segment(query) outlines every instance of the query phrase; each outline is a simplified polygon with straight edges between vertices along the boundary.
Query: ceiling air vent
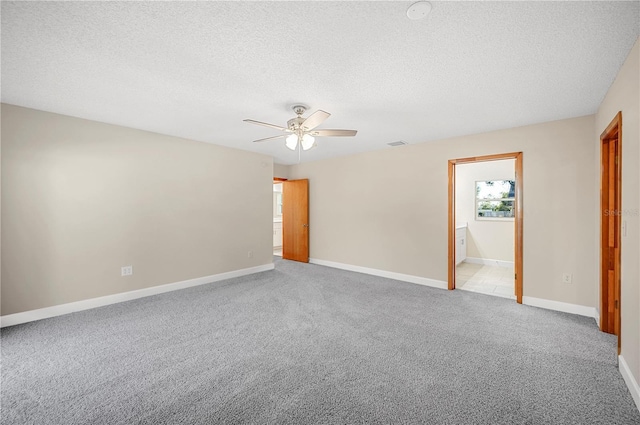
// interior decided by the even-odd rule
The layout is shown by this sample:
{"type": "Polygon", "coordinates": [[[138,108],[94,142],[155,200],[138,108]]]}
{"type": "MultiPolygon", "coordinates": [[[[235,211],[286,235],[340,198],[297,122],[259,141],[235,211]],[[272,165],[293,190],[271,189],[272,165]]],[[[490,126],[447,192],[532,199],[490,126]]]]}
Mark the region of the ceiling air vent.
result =
{"type": "Polygon", "coordinates": [[[398,146],[407,145],[408,143],[404,141],[400,140],[401,141],[398,141],[387,143],[387,145],[395,147],[396,146],[398,146]]]}

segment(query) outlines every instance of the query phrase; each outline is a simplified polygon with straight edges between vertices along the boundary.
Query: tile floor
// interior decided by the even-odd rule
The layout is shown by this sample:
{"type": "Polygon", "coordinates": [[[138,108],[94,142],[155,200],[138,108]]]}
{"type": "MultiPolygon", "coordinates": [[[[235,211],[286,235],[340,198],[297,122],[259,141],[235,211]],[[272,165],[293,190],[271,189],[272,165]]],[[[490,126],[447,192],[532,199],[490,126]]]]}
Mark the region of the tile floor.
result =
{"type": "Polygon", "coordinates": [[[462,262],[456,268],[456,288],[469,291],[509,298],[515,298],[514,291],[515,291],[514,272],[513,268],[477,264],[462,262]]]}

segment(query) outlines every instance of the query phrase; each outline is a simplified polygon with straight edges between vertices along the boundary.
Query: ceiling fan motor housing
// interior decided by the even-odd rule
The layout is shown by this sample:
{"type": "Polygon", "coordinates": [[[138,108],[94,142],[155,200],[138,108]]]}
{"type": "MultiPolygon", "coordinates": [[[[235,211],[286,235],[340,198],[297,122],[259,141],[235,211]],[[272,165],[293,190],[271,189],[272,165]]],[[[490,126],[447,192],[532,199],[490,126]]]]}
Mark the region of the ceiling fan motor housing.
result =
{"type": "Polygon", "coordinates": [[[287,122],[289,130],[297,131],[301,128],[301,124],[306,120],[302,116],[308,108],[306,105],[297,104],[292,106],[293,111],[294,111],[298,117],[291,119],[287,122]]]}
{"type": "Polygon", "coordinates": [[[296,131],[300,129],[301,125],[305,120],[306,119],[298,115],[298,117],[290,119],[287,123],[288,124],[288,128],[293,131],[296,131]]]}

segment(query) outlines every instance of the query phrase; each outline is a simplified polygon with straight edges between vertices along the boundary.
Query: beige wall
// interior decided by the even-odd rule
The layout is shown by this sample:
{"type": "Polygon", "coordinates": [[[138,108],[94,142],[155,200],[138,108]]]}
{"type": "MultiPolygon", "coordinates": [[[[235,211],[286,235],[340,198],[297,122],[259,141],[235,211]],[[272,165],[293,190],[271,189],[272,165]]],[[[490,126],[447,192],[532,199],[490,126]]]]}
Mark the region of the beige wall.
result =
{"type": "Polygon", "coordinates": [[[475,188],[477,181],[501,180],[515,180],[515,159],[462,164],[456,166],[455,184],[456,188],[456,223],[467,222],[467,257],[489,259],[514,262],[514,219],[495,219],[477,220],[475,216],[476,195],[475,188]]]}
{"type": "Polygon", "coordinates": [[[268,156],[3,104],[2,112],[2,315],[9,314],[272,263],[272,159],[268,156]],[[133,265],[134,276],[120,277],[120,267],[133,265]]]}
{"type": "Polygon", "coordinates": [[[291,178],[310,178],[310,254],[311,258],[401,273],[445,281],[447,277],[447,160],[455,158],[519,151],[523,151],[524,217],[524,295],[534,297],[594,307],[598,296],[594,225],[596,215],[593,206],[598,195],[593,145],[594,115],[464,137],[387,149],[345,157],[291,166],[291,178]],[[561,284],[562,272],[573,273],[573,284],[561,284]],[[560,183],[564,190],[549,190],[560,183]]]}
{"type": "MultiPolygon", "coordinates": [[[[618,112],[622,110],[622,220],[626,222],[627,234],[622,236],[621,247],[622,264],[621,279],[622,350],[621,354],[629,366],[636,380],[640,383],[640,275],[639,267],[640,249],[639,241],[640,235],[639,213],[640,209],[640,194],[637,189],[640,185],[640,119],[640,94],[640,69],[639,62],[640,38],[634,46],[597,112],[593,147],[596,160],[593,167],[599,169],[600,154],[599,149],[599,136],[618,112]]],[[[597,235],[599,231],[599,224],[597,221],[594,226],[597,235]]],[[[595,204],[599,212],[598,200],[595,204]]]]}
{"type": "Polygon", "coordinates": [[[275,164],[274,162],[273,167],[273,177],[283,178],[288,179],[289,177],[289,166],[280,164],[275,164]]]}

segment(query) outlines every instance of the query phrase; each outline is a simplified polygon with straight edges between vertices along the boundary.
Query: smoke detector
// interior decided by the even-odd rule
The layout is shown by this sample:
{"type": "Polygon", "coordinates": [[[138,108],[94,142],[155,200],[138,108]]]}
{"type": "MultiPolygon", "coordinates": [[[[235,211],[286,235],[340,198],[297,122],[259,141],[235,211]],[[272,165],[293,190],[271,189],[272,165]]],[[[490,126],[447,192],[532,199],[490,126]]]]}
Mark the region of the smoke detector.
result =
{"type": "Polygon", "coordinates": [[[408,8],[407,13],[408,18],[412,20],[419,20],[425,18],[430,12],[433,6],[427,1],[420,1],[413,4],[408,8]]]}

